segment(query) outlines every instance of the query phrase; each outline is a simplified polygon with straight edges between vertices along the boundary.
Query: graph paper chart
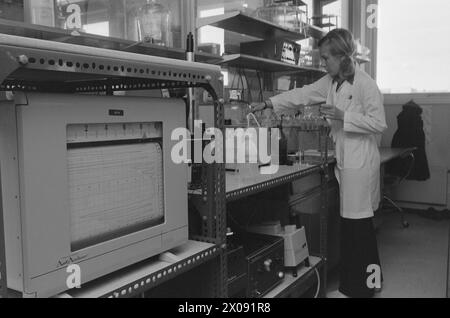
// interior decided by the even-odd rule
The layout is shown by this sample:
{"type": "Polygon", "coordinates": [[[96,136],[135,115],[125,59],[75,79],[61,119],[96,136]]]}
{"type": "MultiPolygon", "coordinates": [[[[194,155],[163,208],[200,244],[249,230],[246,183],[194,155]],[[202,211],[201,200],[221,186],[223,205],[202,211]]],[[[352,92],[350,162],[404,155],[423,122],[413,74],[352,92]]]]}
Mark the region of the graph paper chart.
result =
{"type": "Polygon", "coordinates": [[[142,142],[136,143],[135,140],[123,141],[117,145],[110,141],[94,144],[92,138],[87,147],[68,148],[67,154],[69,189],[69,202],[71,214],[71,244],[74,251],[160,224],[164,222],[163,154],[160,142],[142,142]]]}

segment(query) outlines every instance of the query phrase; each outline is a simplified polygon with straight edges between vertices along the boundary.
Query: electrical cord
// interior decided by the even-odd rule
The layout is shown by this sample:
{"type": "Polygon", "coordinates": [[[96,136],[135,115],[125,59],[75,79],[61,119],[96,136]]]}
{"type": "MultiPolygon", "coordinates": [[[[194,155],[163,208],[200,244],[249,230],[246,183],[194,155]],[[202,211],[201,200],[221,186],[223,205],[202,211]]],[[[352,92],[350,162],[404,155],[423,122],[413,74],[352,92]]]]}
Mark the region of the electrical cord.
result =
{"type": "Polygon", "coordinates": [[[234,86],[235,80],[237,76],[235,73],[230,72],[229,74],[233,74],[233,78],[231,83],[229,87],[231,88],[229,89],[233,89],[235,88],[234,86]]]}
{"type": "Polygon", "coordinates": [[[251,85],[250,87],[249,81],[247,75],[245,71],[245,69],[243,69],[243,75],[245,79],[248,91],[248,93],[247,98],[250,104],[253,102],[253,98],[251,90],[251,85]]]}
{"type": "MultiPolygon", "coordinates": [[[[242,87],[242,93],[240,98],[242,99],[240,100],[244,99],[244,94],[246,90],[246,87],[244,82],[243,69],[241,68],[238,69],[239,75],[239,79],[241,83],[242,87]]],[[[248,89],[248,82],[247,84],[247,91],[248,89]]],[[[248,99],[248,94],[247,96],[247,101],[248,99]]]]}
{"type": "Polygon", "coordinates": [[[259,86],[260,90],[259,94],[260,96],[259,95],[260,99],[260,102],[263,102],[264,100],[263,88],[262,83],[261,84],[262,79],[259,72],[258,71],[256,72],[259,86]]]}
{"type": "MultiPolygon", "coordinates": [[[[239,76],[239,80],[240,80],[242,87],[242,92],[243,90],[242,94],[244,92],[245,88],[244,82],[242,74],[242,70],[240,67],[238,71],[239,76]]],[[[242,95],[241,98],[242,100],[242,95]]]]}
{"type": "Polygon", "coordinates": [[[318,298],[320,291],[321,284],[320,275],[317,268],[315,268],[315,272],[317,277],[317,288],[314,298],[318,298]]]}

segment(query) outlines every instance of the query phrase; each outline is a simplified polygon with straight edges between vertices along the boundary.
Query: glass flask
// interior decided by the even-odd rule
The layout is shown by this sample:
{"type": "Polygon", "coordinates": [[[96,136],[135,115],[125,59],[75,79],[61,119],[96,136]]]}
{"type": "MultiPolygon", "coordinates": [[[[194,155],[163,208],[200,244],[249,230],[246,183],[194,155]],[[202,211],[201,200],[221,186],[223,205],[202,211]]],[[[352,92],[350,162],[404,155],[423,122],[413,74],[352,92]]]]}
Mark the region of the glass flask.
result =
{"type": "Polygon", "coordinates": [[[171,14],[170,10],[161,4],[160,4],[158,0],[146,0],[146,4],[137,10],[137,15],[138,37],[138,41],[147,42],[164,46],[171,46],[171,14]]]}
{"type": "Polygon", "coordinates": [[[225,115],[225,119],[231,121],[231,125],[234,125],[241,126],[245,127],[247,123],[247,116],[250,111],[249,112],[249,107],[247,103],[238,101],[233,101],[229,103],[231,104],[225,104],[224,109],[225,115]]]}

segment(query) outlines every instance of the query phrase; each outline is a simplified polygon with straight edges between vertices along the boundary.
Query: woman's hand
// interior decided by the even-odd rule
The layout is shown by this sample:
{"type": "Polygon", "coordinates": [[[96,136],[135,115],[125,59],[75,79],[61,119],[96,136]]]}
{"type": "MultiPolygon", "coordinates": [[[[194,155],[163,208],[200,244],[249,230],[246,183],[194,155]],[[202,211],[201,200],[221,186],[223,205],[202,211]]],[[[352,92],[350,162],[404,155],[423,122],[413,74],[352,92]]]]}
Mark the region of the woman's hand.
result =
{"type": "Polygon", "coordinates": [[[251,111],[251,112],[256,113],[254,112],[262,111],[266,109],[266,103],[264,102],[255,102],[257,103],[253,103],[250,105],[251,111]]]}
{"type": "Polygon", "coordinates": [[[323,105],[321,105],[320,110],[321,115],[325,116],[328,119],[334,120],[338,120],[343,121],[345,113],[341,110],[336,107],[337,106],[325,104],[323,105]]]}

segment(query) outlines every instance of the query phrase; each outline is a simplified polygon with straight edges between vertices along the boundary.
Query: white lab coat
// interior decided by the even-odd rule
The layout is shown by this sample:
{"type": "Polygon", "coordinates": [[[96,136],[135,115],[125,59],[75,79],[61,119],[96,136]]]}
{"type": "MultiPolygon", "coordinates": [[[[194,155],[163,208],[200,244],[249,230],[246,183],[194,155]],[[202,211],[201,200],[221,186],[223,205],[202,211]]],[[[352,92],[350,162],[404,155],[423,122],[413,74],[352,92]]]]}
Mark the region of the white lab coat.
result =
{"type": "Polygon", "coordinates": [[[308,105],[327,102],[327,104],[334,105],[345,112],[344,121],[330,121],[332,135],[336,145],[336,157],[337,163],[335,171],[337,179],[340,185],[341,217],[348,219],[363,219],[373,217],[374,211],[378,208],[380,200],[380,156],[376,137],[387,128],[383,103],[383,97],[374,80],[362,70],[356,69],[353,85],[346,80],[336,92],[337,84],[329,74],[312,84],[281,94],[271,98],[275,111],[280,113],[297,108],[302,105],[308,105]]]}

